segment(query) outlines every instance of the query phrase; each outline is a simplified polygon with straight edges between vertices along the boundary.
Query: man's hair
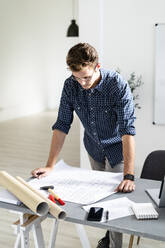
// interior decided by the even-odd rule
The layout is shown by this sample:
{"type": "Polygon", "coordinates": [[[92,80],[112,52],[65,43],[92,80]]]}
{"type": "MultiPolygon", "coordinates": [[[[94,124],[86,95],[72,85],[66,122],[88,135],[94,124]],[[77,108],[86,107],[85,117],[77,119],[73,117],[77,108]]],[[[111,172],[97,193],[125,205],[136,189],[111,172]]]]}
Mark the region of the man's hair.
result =
{"type": "Polygon", "coordinates": [[[98,54],[95,48],[90,45],[91,44],[85,43],[78,43],[78,44],[72,47],[69,51],[66,58],[67,65],[68,65],[70,70],[73,71],[79,71],[84,67],[88,66],[95,67],[98,63],[98,54]]]}

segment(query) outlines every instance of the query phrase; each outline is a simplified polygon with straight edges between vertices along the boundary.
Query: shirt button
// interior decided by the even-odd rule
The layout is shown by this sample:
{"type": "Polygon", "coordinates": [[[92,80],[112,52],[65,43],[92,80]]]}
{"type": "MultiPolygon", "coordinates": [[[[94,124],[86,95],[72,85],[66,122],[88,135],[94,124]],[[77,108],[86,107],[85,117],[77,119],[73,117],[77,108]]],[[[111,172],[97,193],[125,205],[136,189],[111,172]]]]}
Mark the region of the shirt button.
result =
{"type": "Polygon", "coordinates": [[[106,113],[109,111],[105,110],[105,114],[106,113]]]}
{"type": "Polygon", "coordinates": [[[91,96],[91,93],[89,93],[89,96],[91,96]]]}
{"type": "Polygon", "coordinates": [[[96,135],[98,133],[94,132],[93,135],[96,135]]]}
{"type": "Polygon", "coordinates": [[[80,108],[81,107],[78,107],[78,111],[80,108]]]}
{"type": "Polygon", "coordinates": [[[92,110],[93,110],[93,107],[89,108],[92,110]]]}
{"type": "Polygon", "coordinates": [[[91,122],[91,124],[94,124],[94,122],[91,122]]]}

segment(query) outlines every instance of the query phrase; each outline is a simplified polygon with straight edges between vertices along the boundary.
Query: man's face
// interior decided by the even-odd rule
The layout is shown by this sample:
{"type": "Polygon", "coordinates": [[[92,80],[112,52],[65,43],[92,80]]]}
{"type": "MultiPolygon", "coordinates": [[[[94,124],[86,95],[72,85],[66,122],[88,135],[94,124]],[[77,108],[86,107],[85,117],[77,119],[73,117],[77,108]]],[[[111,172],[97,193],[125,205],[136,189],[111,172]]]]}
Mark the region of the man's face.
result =
{"type": "Polygon", "coordinates": [[[99,78],[100,77],[100,73],[99,71],[100,65],[99,67],[98,65],[94,68],[90,66],[87,66],[82,69],[82,70],[77,72],[73,71],[72,74],[75,79],[84,89],[88,89],[92,88],[92,87],[99,78]]]}

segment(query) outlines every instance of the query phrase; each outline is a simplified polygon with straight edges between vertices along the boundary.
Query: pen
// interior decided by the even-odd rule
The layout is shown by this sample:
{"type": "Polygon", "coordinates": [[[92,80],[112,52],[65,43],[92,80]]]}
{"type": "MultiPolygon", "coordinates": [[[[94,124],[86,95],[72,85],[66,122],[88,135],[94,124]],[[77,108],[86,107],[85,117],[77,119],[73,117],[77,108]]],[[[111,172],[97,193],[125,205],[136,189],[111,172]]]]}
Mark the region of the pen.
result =
{"type": "Polygon", "coordinates": [[[109,217],[109,211],[107,209],[106,214],[106,223],[108,221],[109,217]]]}
{"type": "Polygon", "coordinates": [[[161,197],[162,191],[164,183],[164,179],[163,178],[161,185],[159,195],[159,200],[161,197]]]}
{"type": "Polygon", "coordinates": [[[57,194],[55,194],[53,190],[49,188],[48,190],[49,194],[50,192],[60,204],[61,205],[65,205],[65,202],[61,199],[60,198],[57,194]]]}

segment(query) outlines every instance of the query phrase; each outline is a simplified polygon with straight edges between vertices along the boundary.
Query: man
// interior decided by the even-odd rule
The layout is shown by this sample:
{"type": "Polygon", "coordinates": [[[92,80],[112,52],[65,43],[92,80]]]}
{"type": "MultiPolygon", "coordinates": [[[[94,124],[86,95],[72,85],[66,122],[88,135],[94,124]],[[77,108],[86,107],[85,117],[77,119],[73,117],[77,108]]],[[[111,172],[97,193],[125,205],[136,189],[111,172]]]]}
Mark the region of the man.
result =
{"type": "MultiPolygon", "coordinates": [[[[67,56],[67,65],[73,74],[65,81],[62,93],[58,116],[57,120],[53,126],[53,134],[49,157],[46,167],[33,170],[32,175],[39,178],[47,175],[53,169],[64,142],[65,138],[69,131],[73,118],[73,111],[76,112],[85,129],[84,136],[84,144],[89,156],[92,169],[96,170],[116,172],[124,172],[123,179],[115,191],[130,192],[135,189],[134,180],[134,158],[135,154],[134,141],[135,130],[134,123],[134,107],[131,93],[127,82],[117,73],[113,71],[108,71],[100,68],[97,51],[92,46],[87,43],[79,43],[70,49],[67,56]]],[[[122,234],[110,231],[107,231],[106,236],[99,241],[97,248],[122,248],[122,234]]]]}

